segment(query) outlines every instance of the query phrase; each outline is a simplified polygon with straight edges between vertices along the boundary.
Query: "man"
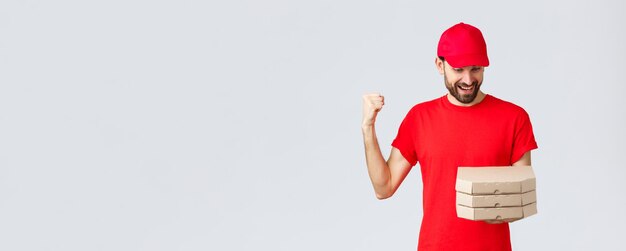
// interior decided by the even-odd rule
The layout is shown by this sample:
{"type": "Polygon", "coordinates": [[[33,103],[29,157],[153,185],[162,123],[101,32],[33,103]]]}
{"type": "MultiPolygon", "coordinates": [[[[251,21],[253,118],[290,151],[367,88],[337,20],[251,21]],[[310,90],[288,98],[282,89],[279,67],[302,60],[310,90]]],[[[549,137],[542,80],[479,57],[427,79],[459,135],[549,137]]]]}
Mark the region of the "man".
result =
{"type": "Polygon", "coordinates": [[[528,114],[520,107],[480,91],[483,79],[484,69],[489,65],[486,44],[480,30],[468,24],[459,23],[446,30],[440,38],[435,63],[439,73],[443,75],[448,93],[442,97],[415,105],[407,114],[400,126],[387,161],[382,156],[375,132],[375,121],[384,104],[384,97],[379,94],[367,94],[363,96],[363,119],[362,126],[368,171],[377,199],[384,199],[393,195],[412,167],[419,161],[423,180],[423,217],[419,235],[418,250],[511,250],[509,227],[509,222],[488,222],[463,219],[456,216],[455,182],[458,166],[492,166],[531,165],[530,151],[537,148],[528,114]]]}

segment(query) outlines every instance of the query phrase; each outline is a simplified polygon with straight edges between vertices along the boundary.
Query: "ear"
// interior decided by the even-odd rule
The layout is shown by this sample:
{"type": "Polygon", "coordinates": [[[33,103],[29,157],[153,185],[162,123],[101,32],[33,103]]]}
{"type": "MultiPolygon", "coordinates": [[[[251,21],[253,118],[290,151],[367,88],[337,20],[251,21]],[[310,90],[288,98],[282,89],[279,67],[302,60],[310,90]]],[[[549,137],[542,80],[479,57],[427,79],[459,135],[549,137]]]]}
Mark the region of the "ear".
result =
{"type": "Polygon", "coordinates": [[[439,57],[435,57],[435,62],[438,72],[439,70],[440,75],[443,75],[444,73],[445,62],[440,59],[439,57]]]}

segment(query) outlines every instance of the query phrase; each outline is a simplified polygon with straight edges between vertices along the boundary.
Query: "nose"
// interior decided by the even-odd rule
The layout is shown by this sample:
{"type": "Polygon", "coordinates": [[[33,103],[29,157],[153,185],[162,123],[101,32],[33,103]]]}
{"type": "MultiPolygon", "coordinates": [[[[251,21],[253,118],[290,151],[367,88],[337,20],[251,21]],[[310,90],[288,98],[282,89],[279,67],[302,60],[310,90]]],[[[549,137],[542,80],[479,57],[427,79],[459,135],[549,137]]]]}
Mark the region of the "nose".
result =
{"type": "Polygon", "coordinates": [[[463,74],[462,79],[463,83],[467,83],[466,84],[471,86],[475,79],[474,77],[470,71],[464,71],[463,74]]]}

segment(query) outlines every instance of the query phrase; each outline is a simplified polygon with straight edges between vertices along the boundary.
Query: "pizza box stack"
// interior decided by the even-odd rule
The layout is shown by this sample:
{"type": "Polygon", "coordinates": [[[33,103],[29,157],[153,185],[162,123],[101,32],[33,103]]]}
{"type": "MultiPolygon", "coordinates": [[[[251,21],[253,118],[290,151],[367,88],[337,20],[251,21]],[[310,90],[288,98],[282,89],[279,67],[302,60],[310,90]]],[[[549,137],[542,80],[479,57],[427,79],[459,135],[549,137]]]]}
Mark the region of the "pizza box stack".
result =
{"type": "Polygon", "coordinates": [[[456,186],[456,209],[458,217],[478,221],[499,220],[508,221],[517,220],[528,217],[537,213],[536,200],[536,181],[534,173],[531,166],[496,166],[492,167],[458,167],[456,186]]]}

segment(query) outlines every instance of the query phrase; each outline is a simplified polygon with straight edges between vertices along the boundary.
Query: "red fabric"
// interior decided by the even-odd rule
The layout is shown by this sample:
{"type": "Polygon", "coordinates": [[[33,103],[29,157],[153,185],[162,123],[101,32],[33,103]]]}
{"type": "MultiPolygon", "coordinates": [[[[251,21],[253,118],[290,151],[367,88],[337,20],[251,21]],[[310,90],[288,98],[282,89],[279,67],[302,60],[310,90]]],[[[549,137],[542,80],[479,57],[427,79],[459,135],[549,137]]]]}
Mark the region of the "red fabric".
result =
{"type": "Polygon", "coordinates": [[[471,25],[463,23],[459,23],[444,31],[439,40],[437,51],[437,55],[445,58],[452,67],[460,68],[473,65],[484,66],[489,66],[489,61],[487,53],[486,43],[480,30],[477,28],[471,25]]]}
{"type": "Polygon", "coordinates": [[[446,96],[414,106],[409,112],[400,126],[397,137],[392,143],[413,166],[419,161],[423,180],[423,216],[418,245],[419,251],[438,250],[475,250],[479,251],[498,250],[511,250],[509,227],[508,223],[494,224],[463,219],[456,216],[455,180],[458,166],[509,166],[521,158],[524,153],[537,148],[528,114],[520,107],[488,95],[481,102],[471,107],[460,107],[449,102],[446,96]]]}

